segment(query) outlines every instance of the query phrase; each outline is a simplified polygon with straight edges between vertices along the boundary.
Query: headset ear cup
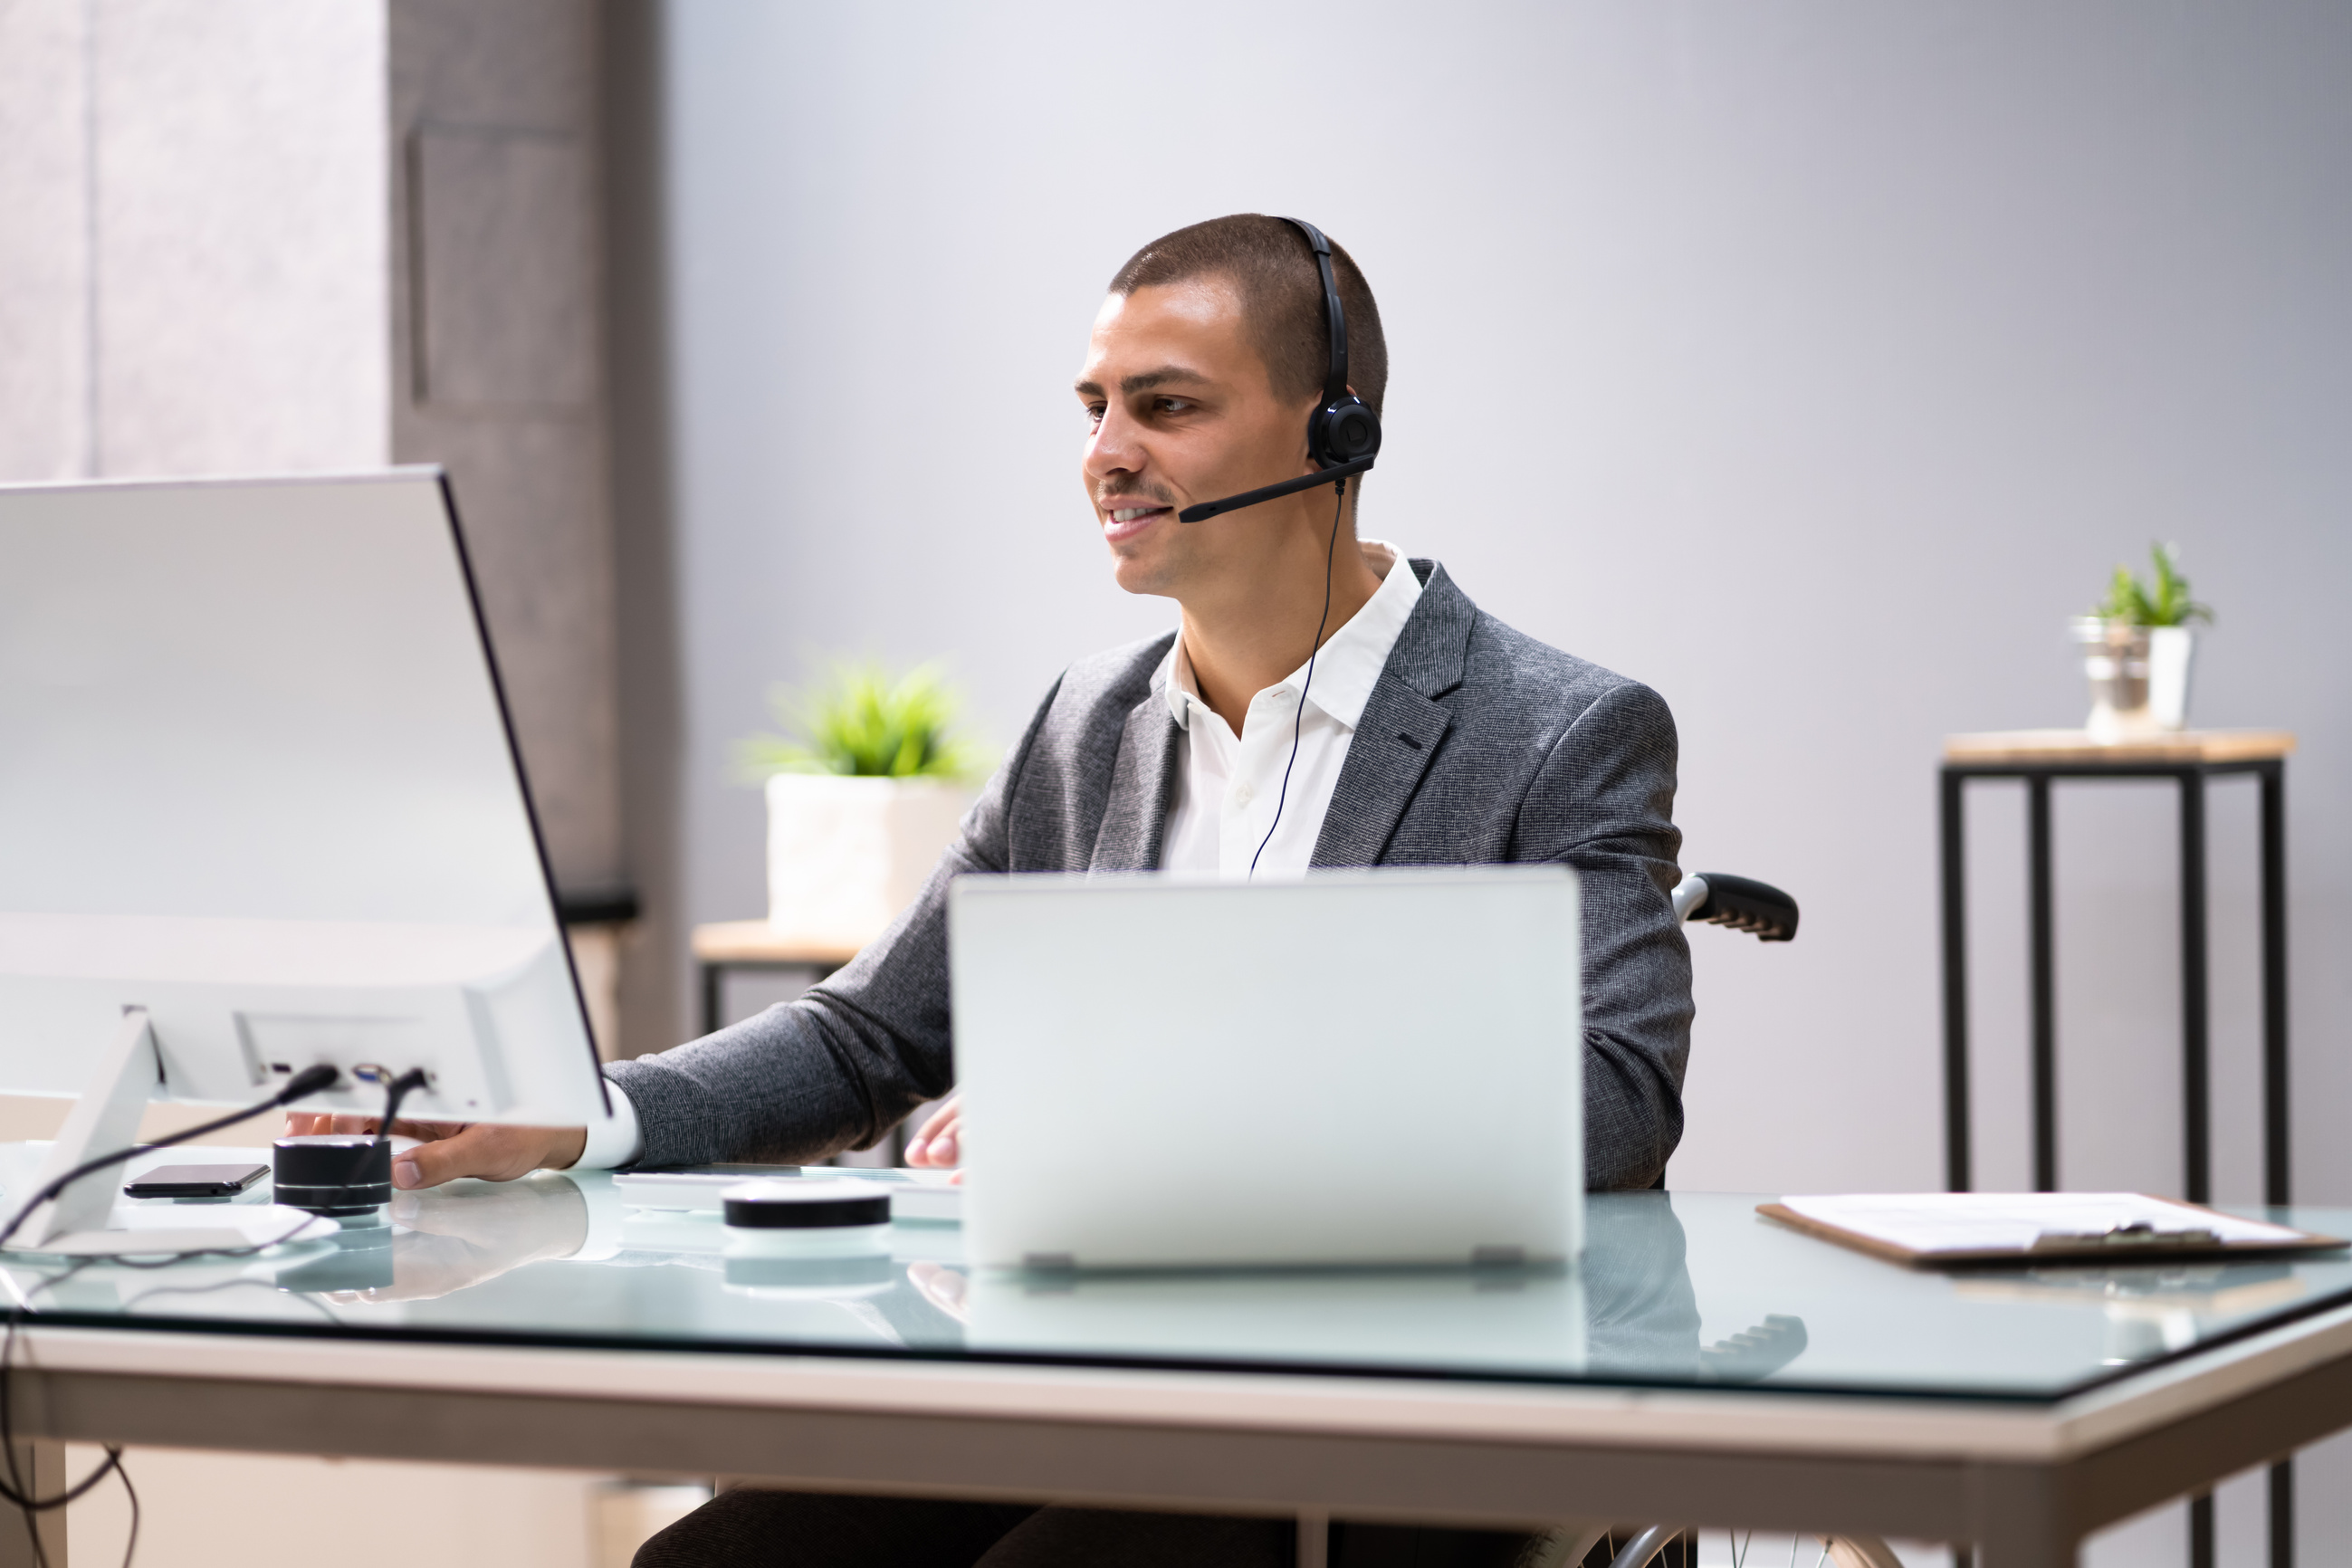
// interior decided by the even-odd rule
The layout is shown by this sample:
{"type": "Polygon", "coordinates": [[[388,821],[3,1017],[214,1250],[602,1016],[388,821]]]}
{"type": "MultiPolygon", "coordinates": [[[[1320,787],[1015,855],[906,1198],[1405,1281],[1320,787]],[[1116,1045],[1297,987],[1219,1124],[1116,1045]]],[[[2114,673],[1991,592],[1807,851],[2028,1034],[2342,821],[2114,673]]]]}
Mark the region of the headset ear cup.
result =
{"type": "Polygon", "coordinates": [[[1381,433],[1378,416],[1358,398],[1350,395],[1318,410],[1309,422],[1309,453],[1323,466],[1331,466],[1375,455],[1381,447],[1381,433]]]}

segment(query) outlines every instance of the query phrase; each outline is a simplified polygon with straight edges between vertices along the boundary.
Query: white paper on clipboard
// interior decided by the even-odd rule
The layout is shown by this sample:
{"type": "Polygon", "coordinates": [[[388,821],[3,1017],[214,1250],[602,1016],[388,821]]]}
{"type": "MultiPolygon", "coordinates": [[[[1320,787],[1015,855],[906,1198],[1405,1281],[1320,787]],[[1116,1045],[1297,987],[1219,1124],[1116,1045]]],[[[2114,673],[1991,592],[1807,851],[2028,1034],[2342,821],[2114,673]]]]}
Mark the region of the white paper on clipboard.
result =
{"type": "Polygon", "coordinates": [[[1923,1260],[2008,1254],[2045,1255],[2054,1247],[2168,1251],[2307,1247],[2329,1241],[2293,1227],[2227,1215],[2213,1210],[2134,1193],[2033,1193],[1797,1195],[1782,1197],[1775,1206],[1802,1223],[1837,1232],[1873,1250],[1923,1260]]]}

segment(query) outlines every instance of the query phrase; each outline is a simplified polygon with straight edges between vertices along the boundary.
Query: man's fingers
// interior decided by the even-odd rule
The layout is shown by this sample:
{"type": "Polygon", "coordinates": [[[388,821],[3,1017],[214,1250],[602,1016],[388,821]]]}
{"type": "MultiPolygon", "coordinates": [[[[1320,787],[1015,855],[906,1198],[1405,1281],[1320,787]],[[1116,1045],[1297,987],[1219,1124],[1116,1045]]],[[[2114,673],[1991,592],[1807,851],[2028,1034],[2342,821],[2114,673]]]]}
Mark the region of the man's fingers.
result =
{"type": "Polygon", "coordinates": [[[437,1185],[456,1178],[467,1176],[494,1181],[509,1181],[543,1168],[562,1168],[574,1163],[584,1148],[585,1130],[495,1126],[477,1123],[434,1141],[419,1143],[394,1155],[394,1185],[405,1189],[437,1185]]]}
{"type": "Polygon", "coordinates": [[[396,1152],[393,1163],[393,1178],[395,1188],[409,1189],[437,1185],[460,1176],[477,1174],[469,1166],[462,1136],[445,1140],[421,1143],[396,1152]]]}
{"type": "Polygon", "coordinates": [[[430,1141],[453,1137],[475,1124],[462,1122],[414,1121],[401,1118],[394,1123],[394,1131],[397,1134],[430,1141]]]}
{"type": "Polygon", "coordinates": [[[926,1121],[906,1149],[906,1162],[912,1166],[953,1166],[959,1160],[961,1122],[960,1096],[950,1098],[926,1121]]]}
{"type": "Polygon", "coordinates": [[[949,1167],[956,1164],[960,1156],[960,1122],[950,1122],[946,1127],[935,1130],[927,1129],[928,1136],[919,1136],[908,1145],[904,1158],[909,1166],[927,1167],[949,1167]]]}
{"type": "Polygon", "coordinates": [[[966,1300],[968,1292],[966,1277],[960,1271],[926,1260],[914,1262],[908,1268],[908,1280],[923,1297],[944,1312],[961,1321],[967,1320],[966,1300]]]}
{"type": "Polygon", "coordinates": [[[516,1169],[517,1150],[510,1135],[514,1129],[476,1125],[448,1138],[422,1142],[397,1153],[394,1162],[394,1185],[404,1189],[438,1185],[461,1176],[497,1181],[510,1180],[536,1167],[528,1163],[516,1169]]]}

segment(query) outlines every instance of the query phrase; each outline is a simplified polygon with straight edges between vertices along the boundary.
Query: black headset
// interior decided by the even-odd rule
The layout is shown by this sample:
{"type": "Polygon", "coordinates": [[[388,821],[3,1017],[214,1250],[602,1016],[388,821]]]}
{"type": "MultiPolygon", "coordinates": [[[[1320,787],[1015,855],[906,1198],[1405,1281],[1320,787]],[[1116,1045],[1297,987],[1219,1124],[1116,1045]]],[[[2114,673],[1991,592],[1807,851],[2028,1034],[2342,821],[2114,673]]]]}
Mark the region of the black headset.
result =
{"type": "Polygon", "coordinates": [[[1321,471],[1181,510],[1178,521],[1191,523],[1329,483],[1344,486],[1345,479],[1372,468],[1382,440],[1379,416],[1349,390],[1348,337],[1344,311],[1335,275],[1329,242],[1319,229],[1302,219],[1283,218],[1307,238],[1317,265],[1326,308],[1329,345],[1329,363],[1320,405],[1308,416],[1307,451],[1321,471]]]}

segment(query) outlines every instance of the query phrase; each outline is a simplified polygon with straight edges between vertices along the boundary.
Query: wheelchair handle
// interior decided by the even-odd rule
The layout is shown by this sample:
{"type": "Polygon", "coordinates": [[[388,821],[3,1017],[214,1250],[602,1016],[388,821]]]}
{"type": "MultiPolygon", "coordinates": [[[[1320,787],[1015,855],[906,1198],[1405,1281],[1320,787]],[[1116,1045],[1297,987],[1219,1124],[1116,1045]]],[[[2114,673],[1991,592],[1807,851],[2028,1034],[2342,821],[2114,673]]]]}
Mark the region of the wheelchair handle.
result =
{"type": "Polygon", "coordinates": [[[1686,877],[1674,889],[1673,904],[1679,920],[1714,923],[1753,933],[1765,942],[1787,942],[1794,939],[1799,922],[1799,907],[1792,897],[1768,883],[1726,873],[1700,873],[1686,877]]]}

